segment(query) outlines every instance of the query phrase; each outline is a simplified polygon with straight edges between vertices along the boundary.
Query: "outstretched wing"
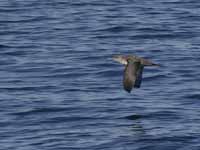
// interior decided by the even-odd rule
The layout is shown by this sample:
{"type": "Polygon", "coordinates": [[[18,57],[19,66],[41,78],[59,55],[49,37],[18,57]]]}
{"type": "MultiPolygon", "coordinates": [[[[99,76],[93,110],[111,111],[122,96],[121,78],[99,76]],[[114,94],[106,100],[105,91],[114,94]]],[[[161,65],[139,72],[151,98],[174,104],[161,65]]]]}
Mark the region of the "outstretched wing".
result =
{"type": "Polygon", "coordinates": [[[142,80],[142,75],[144,66],[140,64],[140,65],[136,73],[136,75],[137,73],[135,82],[134,87],[136,88],[140,88],[142,80]]]}
{"type": "Polygon", "coordinates": [[[130,62],[132,63],[128,63],[126,66],[124,73],[124,77],[123,81],[124,89],[128,92],[130,93],[133,87],[134,85],[134,87],[138,87],[141,83],[141,75],[140,75],[143,69],[143,68],[140,67],[142,66],[140,62],[130,62]]]}

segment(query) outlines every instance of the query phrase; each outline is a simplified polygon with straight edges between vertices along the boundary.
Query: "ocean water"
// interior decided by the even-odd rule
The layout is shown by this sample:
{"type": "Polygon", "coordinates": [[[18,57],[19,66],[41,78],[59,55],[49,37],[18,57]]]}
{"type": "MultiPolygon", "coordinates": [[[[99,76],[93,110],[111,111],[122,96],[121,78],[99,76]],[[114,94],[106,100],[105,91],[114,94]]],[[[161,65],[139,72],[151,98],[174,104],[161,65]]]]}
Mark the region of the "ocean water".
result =
{"type": "Polygon", "coordinates": [[[96,0],[27,0],[0,0],[0,119],[0,149],[5,150],[100,150],[176,150],[200,150],[200,144],[200,40],[200,2],[196,0],[155,0],[151,1],[137,0],[112,0],[108,1],[96,0]],[[124,67],[111,59],[114,54],[133,54],[148,58],[162,67],[147,67],[144,71],[143,83],[140,89],[134,89],[130,94],[123,90],[122,80],[124,67]]]}

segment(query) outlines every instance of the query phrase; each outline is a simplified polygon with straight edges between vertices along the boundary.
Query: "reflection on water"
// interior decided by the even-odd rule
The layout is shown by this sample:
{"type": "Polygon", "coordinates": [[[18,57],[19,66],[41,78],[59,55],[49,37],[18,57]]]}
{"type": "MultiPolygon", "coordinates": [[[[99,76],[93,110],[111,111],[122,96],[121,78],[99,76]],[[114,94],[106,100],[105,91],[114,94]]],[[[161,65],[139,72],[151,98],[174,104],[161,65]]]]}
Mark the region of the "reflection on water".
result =
{"type": "Polygon", "coordinates": [[[136,114],[128,116],[124,117],[131,120],[138,120],[144,117],[144,116],[136,114]]]}

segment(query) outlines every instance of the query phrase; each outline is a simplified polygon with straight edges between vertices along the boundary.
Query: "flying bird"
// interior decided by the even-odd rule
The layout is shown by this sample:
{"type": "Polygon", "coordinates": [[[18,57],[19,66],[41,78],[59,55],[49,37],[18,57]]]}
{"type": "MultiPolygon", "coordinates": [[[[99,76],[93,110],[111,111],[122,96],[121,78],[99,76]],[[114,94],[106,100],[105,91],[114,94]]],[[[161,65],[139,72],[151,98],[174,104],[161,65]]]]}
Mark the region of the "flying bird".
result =
{"type": "Polygon", "coordinates": [[[125,65],[124,75],[123,80],[123,85],[125,90],[130,93],[133,87],[136,88],[140,88],[142,80],[142,75],[144,67],[145,66],[159,66],[159,65],[152,62],[151,61],[137,56],[131,55],[124,56],[120,55],[115,55],[117,56],[113,56],[113,60],[114,60],[124,65],[125,65]]]}

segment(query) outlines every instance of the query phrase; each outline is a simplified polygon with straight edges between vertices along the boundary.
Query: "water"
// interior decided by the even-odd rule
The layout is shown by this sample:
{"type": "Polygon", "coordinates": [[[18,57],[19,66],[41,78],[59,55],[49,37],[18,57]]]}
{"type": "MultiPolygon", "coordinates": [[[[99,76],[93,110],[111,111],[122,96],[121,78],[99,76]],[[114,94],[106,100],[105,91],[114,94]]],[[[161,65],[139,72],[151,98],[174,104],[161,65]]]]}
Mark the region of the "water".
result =
{"type": "Polygon", "coordinates": [[[177,149],[186,150],[190,149],[195,150],[200,150],[200,83],[200,71],[199,67],[200,53],[200,21],[200,2],[191,0],[169,0],[164,2],[160,0],[148,1],[112,0],[108,1],[94,0],[84,0],[71,1],[60,0],[54,1],[28,0],[0,0],[0,7],[0,111],[0,149],[31,150],[41,149],[46,150],[64,149],[69,150],[98,150],[102,149],[115,150],[166,150],[177,149]],[[144,68],[144,80],[140,89],[134,89],[131,94],[123,90],[122,77],[124,67],[109,59],[115,54],[134,54],[151,59],[153,62],[161,64],[161,67],[144,68]]]}

